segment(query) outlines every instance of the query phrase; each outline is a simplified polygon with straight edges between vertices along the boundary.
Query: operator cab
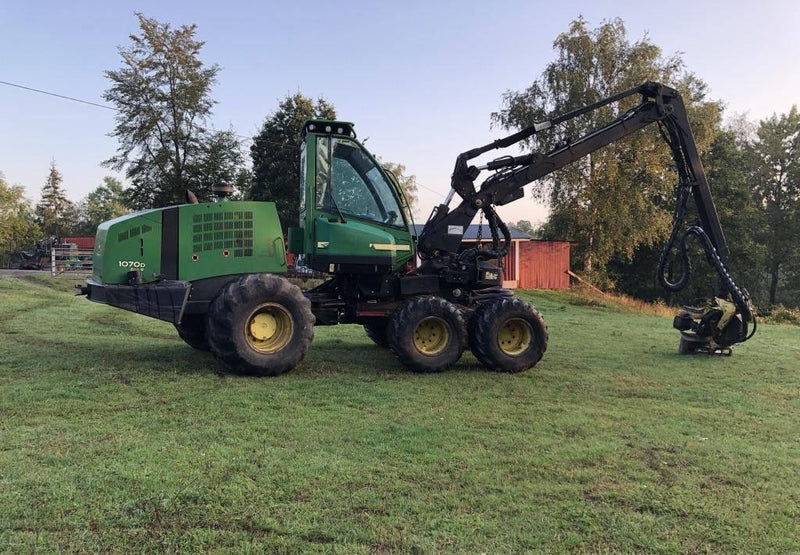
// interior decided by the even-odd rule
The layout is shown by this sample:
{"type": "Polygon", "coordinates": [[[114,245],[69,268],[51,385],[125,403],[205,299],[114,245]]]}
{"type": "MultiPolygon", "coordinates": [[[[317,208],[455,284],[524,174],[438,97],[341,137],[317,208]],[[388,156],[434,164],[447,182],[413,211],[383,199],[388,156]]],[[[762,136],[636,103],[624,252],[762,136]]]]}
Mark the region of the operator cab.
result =
{"type": "Polygon", "coordinates": [[[337,272],[384,273],[402,268],[413,255],[413,244],[407,218],[408,204],[397,182],[357,140],[351,123],[327,120],[308,120],[304,126],[305,139],[301,149],[301,183],[300,228],[290,228],[290,252],[305,255],[306,264],[316,270],[331,273],[337,272]]]}

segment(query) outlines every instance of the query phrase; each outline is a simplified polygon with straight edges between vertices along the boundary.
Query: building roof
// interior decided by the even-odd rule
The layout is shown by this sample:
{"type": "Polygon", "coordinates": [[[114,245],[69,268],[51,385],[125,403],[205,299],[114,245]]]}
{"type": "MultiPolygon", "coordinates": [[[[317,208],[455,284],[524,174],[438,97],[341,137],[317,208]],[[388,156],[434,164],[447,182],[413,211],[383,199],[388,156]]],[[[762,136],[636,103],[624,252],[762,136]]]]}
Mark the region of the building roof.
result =
{"type": "MultiPolygon", "coordinates": [[[[477,240],[478,234],[479,224],[471,224],[466,231],[462,240],[477,240]]],[[[527,234],[509,225],[509,230],[511,234],[512,240],[527,240],[531,239],[527,234]]],[[[489,241],[491,240],[491,232],[488,224],[481,224],[482,238],[489,241]]],[[[420,224],[414,224],[414,235],[417,236],[421,233],[425,226],[420,224]]]]}

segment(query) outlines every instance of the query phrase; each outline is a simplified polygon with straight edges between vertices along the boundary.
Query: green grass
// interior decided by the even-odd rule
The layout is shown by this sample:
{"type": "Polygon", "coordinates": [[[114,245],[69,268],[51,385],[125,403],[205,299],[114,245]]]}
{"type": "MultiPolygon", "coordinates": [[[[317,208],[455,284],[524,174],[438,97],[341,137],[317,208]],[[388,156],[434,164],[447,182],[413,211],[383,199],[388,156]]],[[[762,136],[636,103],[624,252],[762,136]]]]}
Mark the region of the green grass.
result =
{"type": "Polygon", "coordinates": [[[575,306],[573,297],[551,293],[522,293],[546,315],[552,339],[544,359],[533,369],[513,376],[485,371],[469,353],[449,372],[427,376],[409,373],[385,351],[371,344],[359,327],[318,328],[308,359],[292,372],[275,380],[225,376],[213,358],[183,345],[170,325],[72,297],[64,280],[0,277],[0,551],[219,552],[586,552],[798,552],[800,542],[800,328],[766,325],[730,358],[676,355],[677,336],[668,318],[607,306],[575,306]]]}

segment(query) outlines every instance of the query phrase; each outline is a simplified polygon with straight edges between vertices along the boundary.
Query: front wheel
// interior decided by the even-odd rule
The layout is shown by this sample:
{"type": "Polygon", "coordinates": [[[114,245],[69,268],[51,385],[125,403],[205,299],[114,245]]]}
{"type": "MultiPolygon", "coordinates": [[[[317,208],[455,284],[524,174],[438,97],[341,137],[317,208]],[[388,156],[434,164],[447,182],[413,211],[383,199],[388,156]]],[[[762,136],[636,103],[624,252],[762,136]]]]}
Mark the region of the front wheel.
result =
{"type": "Polygon", "coordinates": [[[412,299],[400,306],[391,316],[387,329],[387,337],[391,350],[401,362],[415,372],[440,372],[448,368],[460,358],[466,346],[466,325],[459,309],[453,304],[440,297],[426,296],[412,299]]]}
{"type": "Polygon", "coordinates": [[[486,366],[497,371],[515,373],[529,368],[538,363],[546,350],[548,338],[547,328],[541,315],[532,305],[518,298],[504,298],[483,304],[476,309],[471,318],[469,340],[471,349],[476,358],[486,366]]]}
{"type": "Polygon", "coordinates": [[[234,372],[258,376],[275,376],[290,371],[304,358],[313,338],[314,317],[311,311],[310,302],[298,287],[279,276],[268,274],[255,274],[245,276],[226,285],[212,303],[209,310],[207,337],[212,353],[234,372]]]}

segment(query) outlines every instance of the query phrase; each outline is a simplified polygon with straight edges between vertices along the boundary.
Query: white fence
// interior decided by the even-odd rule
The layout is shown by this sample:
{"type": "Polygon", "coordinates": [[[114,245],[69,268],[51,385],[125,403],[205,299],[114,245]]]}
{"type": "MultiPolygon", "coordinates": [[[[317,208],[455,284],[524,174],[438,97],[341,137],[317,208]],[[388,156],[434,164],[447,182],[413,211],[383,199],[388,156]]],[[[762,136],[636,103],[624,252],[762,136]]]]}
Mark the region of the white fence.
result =
{"type": "Polygon", "coordinates": [[[92,270],[92,249],[80,249],[75,247],[62,245],[51,248],[51,275],[54,276],[67,272],[77,272],[90,273],[92,270]]]}

